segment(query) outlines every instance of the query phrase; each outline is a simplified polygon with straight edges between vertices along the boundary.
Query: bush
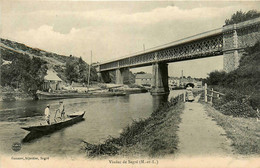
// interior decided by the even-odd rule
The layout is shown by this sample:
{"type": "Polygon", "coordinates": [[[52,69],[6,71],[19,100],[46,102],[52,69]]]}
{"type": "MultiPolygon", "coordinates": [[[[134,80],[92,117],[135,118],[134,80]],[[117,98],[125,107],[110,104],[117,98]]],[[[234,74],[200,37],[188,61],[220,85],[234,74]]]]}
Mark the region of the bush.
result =
{"type": "Polygon", "coordinates": [[[220,107],[224,105],[226,103],[228,103],[222,98],[220,99],[213,99],[213,107],[218,110],[220,110],[220,107]]]}
{"type": "Polygon", "coordinates": [[[225,94],[223,98],[225,102],[234,101],[243,102],[246,98],[246,96],[242,94],[237,90],[233,90],[229,89],[231,90],[226,90],[225,94]]]}
{"type": "Polygon", "coordinates": [[[251,107],[252,105],[252,108],[256,110],[257,108],[260,109],[260,94],[256,93],[255,93],[251,95],[248,100],[250,105],[251,107]]]}
{"type": "Polygon", "coordinates": [[[253,110],[253,108],[246,103],[244,102],[241,103],[237,101],[231,101],[221,106],[220,109],[221,112],[226,115],[230,115],[236,117],[246,117],[244,118],[253,117],[257,117],[257,111],[253,110]]]}
{"type": "Polygon", "coordinates": [[[209,85],[218,85],[222,83],[224,81],[222,80],[226,78],[224,77],[228,74],[226,72],[222,71],[216,71],[218,70],[211,72],[207,75],[210,76],[206,78],[206,83],[209,85]]]}

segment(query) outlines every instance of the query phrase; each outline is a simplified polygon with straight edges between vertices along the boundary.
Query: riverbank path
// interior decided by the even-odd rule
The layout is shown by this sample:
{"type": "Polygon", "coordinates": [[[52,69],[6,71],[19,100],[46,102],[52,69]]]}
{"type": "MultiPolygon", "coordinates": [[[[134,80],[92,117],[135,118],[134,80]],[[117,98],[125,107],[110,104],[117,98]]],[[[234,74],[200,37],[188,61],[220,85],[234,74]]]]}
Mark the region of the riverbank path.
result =
{"type": "Polygon", "coordinates": [[[232,154],[231,141],[226,137],[225,132],[212,118],[208,116],[202,104],[198,102],[199,96],[197,96],[194,102],[186,102],[184,111],[181,115],[182,120],[179,126],[178,136],[179,138],[178,156],[186,156],[190,157],[197,156],[229,156],[232,154]]]}

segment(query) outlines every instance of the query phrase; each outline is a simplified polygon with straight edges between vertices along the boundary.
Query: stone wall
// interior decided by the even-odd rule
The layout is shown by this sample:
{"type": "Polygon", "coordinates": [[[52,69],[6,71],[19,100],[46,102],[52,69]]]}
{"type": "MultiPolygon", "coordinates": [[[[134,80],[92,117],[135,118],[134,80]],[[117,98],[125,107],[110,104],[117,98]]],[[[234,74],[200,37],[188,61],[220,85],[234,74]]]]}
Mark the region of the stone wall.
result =
{"type": "Polygon", "coordinates": [[[256,42],[260,40],[260,24],[252,26],[245,28],[247,29],[239,29],[237,30],[238,40],[238,48],[244,48],[249,46],[253,46],[256,42]]]}
{"type": "Polygon", "coordinates": [[[256,18],[249,21],[247,21],[237,24],[225,26],[223,28],[223,52],[224,58],[223,62],[224,70],[227,72],[229,72],[236,69],[239,65],[239,61],[244,52],[245,47],[250,47],[254,45],[256,42],[260,40],[260,18],[256,18]]]}

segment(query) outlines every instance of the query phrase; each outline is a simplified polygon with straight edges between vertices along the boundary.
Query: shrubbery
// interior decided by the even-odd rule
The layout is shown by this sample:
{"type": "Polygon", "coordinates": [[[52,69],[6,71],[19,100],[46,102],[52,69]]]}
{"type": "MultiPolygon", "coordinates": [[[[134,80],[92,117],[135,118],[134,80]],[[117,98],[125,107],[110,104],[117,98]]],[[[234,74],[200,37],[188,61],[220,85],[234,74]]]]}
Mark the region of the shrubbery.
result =
{"type": "Polygon", "coordinates": [[[225,93],[226,94],[219,99],[213,99],[213,107],[218,110],[220,110],[223,114],[228,115],[230,115],[236,117],[246,117],[244,118],[251,117],[258,117],[256,109],[253,109],[253,106],[251,105],[253,101],[259,101],[257,100],[253,100],[252,97],[240,93],[239,91],[230,89],[223,89],[225,93]]]}
{"type": "Polygon", "coordinates": [[[233,100],[235,101],[230,101],[227,103],[226,103],[219,107],[220,110],[223,114],[227,115],[231,115],[235,117],[246,117],[244,118],[251,117],[257,117],[257,115],[256,111],[252,109],[252,107],[247,104],[248,103],[242,102],[243,103],[233,100]]]}
{"type": "Polygon", "coordinates": [[[260,60],[260,42],[257,42],[253,47],[249,47],[245,49],[245,54],[241,57],[239,67],[235,70],[227,73],[220,71],[215,71],[210,73],[208,79],[207,77],[206,82],[217,90],[225,94],[220,100],[214,100],[213,105],[216,109],[221,110],[224,114],[239,117],[257,117],[256,110],[260,108],[260,92],[259,94],[260,86],[259,78],[260,74],[260,66],[259,68],[260,60]]]}

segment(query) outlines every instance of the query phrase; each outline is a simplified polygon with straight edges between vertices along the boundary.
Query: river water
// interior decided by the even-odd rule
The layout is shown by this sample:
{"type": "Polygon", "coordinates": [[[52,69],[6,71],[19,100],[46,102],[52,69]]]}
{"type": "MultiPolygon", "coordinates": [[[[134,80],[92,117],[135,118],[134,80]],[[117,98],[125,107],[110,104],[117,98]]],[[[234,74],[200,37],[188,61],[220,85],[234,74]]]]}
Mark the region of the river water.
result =
{"type": "Polygon", "coordinates": [[[65,107],[66,115],[78,111],[86,111],[83,121],[66,128],[60,130],[48,135],[40,136],[34,136],[28,135],[28,132],[20,128],[23,126],[37,125],[40,123],[44,123],[44,110],[47,104],[50,104],[51,119],[53,119],[55,111],[58,108],[59,100],[20,101],[12,102],[0,102],[0,152],[8,155],[19,154],[44,155],[51,156],[63,156],[84,155],[84,152],[81,148],[82,144],[82,140],[92,143],[98,143],[103,142],[108,136],[118,137],[120,133],[127,125],[131,124],[133,120],[143,119],[149,117],[153,110],[157,109],[160,103],[172,97],[177,95],[184,91],[177,90],[170,93],[169,97],[163,97],[159,96],[155,97],[150,95],[150,93],[134,94],[120,97],[90,98],[64,99],[63,100],[65,107]],[[16,142],[22,143],[22,147],[20,151],[16,152],[12,150],[11,145],[16,142]]]}

